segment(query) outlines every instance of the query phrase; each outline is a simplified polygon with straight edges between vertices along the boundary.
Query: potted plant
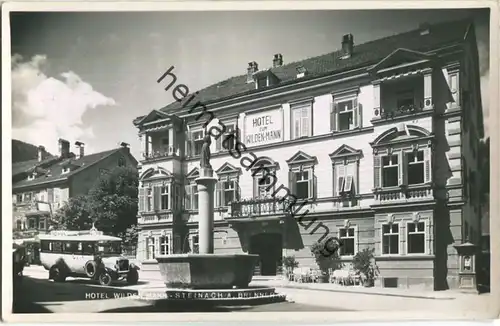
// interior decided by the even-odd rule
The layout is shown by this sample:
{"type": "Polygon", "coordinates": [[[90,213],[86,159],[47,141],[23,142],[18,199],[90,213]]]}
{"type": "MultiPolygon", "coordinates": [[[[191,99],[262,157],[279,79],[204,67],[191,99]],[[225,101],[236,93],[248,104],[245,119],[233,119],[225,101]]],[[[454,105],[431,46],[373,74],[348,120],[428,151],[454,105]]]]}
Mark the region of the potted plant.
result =
{"type": "Polygon", "coordinates": [[[343,264],[340,260],[338,250],[342,244],[336,237],[329,236],[320,241],[315,242],[311,247],[311,252],[315,259],[317,265],[321,272],[321,277],[320,282],[324,283],[328,282],[329,276],[329,270],[331,269],[335,270],[341,268],[343,264]]]}
{"type": "Polygon", "coordinates": [[[375,279],[379,276],[379,269],[376,263],[374,255],[374,249],[366,248],[356,254],[353,259],[353,267],[357,274],[360,275],[362,280],[365,287],[373,287],[375,279]]]}
{"type": "Polygon", "coordinates": [[[283,259],[283,264],[284,272],[286,279],[290,280],[290,273],[293,273],[293,269],[298,267],[299,265],[298,261],[296,260],[295,256],[285,256],[283,259]]]}

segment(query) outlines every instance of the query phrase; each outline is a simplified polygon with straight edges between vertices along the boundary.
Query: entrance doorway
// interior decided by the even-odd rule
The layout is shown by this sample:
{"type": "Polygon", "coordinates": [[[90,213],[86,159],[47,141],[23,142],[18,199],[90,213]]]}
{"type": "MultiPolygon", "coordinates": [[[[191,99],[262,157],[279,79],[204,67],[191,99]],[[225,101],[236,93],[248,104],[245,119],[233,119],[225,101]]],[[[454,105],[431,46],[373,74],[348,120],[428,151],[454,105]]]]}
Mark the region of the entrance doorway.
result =
{"type": "Polygon", "coordinates": [[[256,267],[261,272],[258,274],[269,276],[277,274],[278,268],[282,263],[282,235],[278,233],[261,233],[252,236],[250,239],[249,248],[249,253],[259,255],[259,260],[256,267]]]}

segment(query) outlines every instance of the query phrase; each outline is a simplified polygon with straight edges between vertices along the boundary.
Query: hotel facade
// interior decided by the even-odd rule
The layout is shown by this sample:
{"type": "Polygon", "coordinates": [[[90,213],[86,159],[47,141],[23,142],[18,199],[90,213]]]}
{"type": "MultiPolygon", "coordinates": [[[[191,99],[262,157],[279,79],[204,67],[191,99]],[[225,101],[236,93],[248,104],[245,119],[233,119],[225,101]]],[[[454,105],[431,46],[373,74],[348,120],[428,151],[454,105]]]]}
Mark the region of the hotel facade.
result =
{"type": "Polygon", "coordinates": [[[413,31],[357,45],[352,34],[344,35],[335,52],[284,65],[282,54],[276,54],[269,63],[272,68],[260,70],[257,63],[249,62],[246,74],[228,79],[196,92],[179,82],[173,67],[159,78],[159,86],[171,91],[177,101],[134,120],[144,152],[139,165],[140,186],[138,222],[141,228],[138,245],[138,258],[146,269],[156,268],[154,256],[197,251],[198,200],[195,180],[199,175],[199,157],[205,134],[217,126],[225,134],[213,138],[211,163],[218,180],[214,205],[215,214],[214,243],[216,253],[255,253],[261,257],[257,272],[266,275],[276,274],[284,256],[295,256],[301,266],[316,267],[309,247],[327,233],[344,240],[340,258],[347,263],[363,248],[374,248],[380,273],[377,286],[452,288],[458,287],[458,256],[453,244],[480,241],[479,172],[477,168],[477,152],[479,140],[483,135],[477,47],[473,26],[468,20],[437,25],[424,25],[413,31]],[[294,207],[302,207],[293,217],[279,198],[290,194],[299,199],[294,207]],[[265,170],[275,174],[277,182],[262,176],[265,170]]]}

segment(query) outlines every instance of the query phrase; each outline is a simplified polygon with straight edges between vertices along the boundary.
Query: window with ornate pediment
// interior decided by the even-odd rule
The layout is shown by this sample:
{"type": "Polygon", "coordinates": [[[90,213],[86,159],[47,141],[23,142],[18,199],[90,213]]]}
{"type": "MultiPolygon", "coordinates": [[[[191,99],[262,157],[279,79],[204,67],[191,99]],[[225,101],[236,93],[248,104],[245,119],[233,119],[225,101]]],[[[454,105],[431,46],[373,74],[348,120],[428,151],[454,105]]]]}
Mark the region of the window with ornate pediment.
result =
{"type": "Polygon", "coordinates": [[[179,203],[180,189],[179,184],[170,172],[162,168],[156,167],[158,168],[151,168],[142,173],[139,179],[140,183],[138,199],[138,211],[143,213],[167,211],[179,208],[180,202],[179,203]]]}
{"type": "Polygon", "coordinates": [[[253,192],[254,198],[270,198],[274,192],[276,187],[276,172],[279,168],[279,164],[270,158],[266,157],[260,157],[254,164],[251,169],[252,174],[253,178],[253,192]]]}
{"type": "Polygon", "coordinates": [[[226,162],[216,171],[215,171],[219,179],[216,185],[215,207],[229,207],[232,202],[240,201],[239,175],[241,174],[241,168],[237,168],[230,164],[226,162]]]}
{"type": "Polygon", "coordinates": [[[237,128],[236,123],[227,123],[229,124],[224,124],[225,128],[225,130],[215,141],[215,151],[218,152],[223,151],[227,151],[235,148],[236,144],[236,140],[238,137],[239,130],[238,132],[237,128]]]}
{"type": "Polygon", "coordinates": [[[186,150],[187,154],[186,155],[191,157],[200,155],[203,144],[203,140],[205,135],[205,130],[201,128],[190,130],[187,133],[187,145],[186,150]]]}
{"type": "Polygon", "coordinates": [[[407,186],[429,185],[432,181],[432,141],[433,137],[426,129],[419,127],[405,124],[401,124],[390,129],[383,133],[371,144],[374,150],[374,189],[380,189],[407,186]]]}
{"type": "Polygon", "coordinates": [[[329,154],[332,164],[333,172],[333,197],[343,197],[347,198],[352,197],[357,194],[359,194],[359,161],[362,155],[362,151],[353,148],[344,144],[337,149],[333,153],[329,154]]]}
{"type": "Polygon", "coordinates": [[[186,177],[187,181],[185,186],[184,197],[184,210],[198,210],[198,189],[196,184],[195,179],[199,177],[199,168],[195,168],[190,171],[186,177]]]}
{"type": "Polygon", "coordinates": [[[301,151],[299,151],[288,160],[286,161],[289,167],[289,187],[290,193],[294,195],[298,199],[313,199],[317,197],[317,178],[315,174],[315,165],[317,165],[317,159],[315,156],[311,156],[301,151]]]}

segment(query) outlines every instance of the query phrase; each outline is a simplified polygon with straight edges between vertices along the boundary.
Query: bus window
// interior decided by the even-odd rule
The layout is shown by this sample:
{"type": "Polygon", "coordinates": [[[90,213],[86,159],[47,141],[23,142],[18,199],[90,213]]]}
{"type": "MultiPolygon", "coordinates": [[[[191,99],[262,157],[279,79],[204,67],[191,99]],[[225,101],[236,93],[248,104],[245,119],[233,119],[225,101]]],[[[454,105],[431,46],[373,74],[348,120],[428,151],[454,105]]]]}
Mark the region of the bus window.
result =
{"type": "Polygon", "coordinates": [[[94,243],[92,242],[83,242],[83,254],[89,254],[93,255],[94,253],[94,243]]]}
{"type": "Polygon", "coordinates": [[[80,242],[78,242],[78,252],[82,252],[83,248],[82,243],[80,242]]]}
{"type": "Polygon", "coordinates": [[[55,241],[52,246],[52,251],[54,252],[61,253],[63,248],[62,246],[62,242],[58,241],[55,241]]]}
{"type": "Polygon", "coordinates": [[[78,243],[73,241],[67,241],[69,242],[64,242],[64,253],[74,254],[79,253],[78,247],[78,243]]]}
{"type": "Polygon", "coordinates": [[[46,252],[50,251],[50,242],[45,240],[41,240],[40,247],[40,248],[42,252],[46,252]]]}

